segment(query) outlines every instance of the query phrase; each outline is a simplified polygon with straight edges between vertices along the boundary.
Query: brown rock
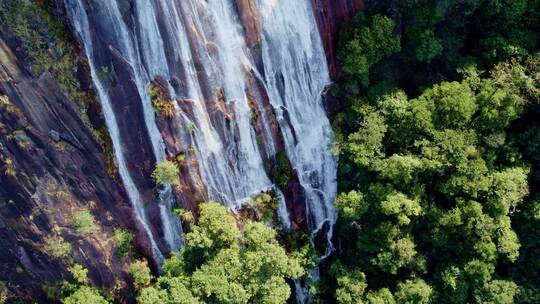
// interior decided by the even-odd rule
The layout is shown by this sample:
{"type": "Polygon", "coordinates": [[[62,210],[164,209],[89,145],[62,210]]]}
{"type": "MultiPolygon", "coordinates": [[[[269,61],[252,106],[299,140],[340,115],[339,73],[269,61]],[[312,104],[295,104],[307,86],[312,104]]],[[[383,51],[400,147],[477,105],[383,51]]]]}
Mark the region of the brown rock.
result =
{"type": "Polygon", "coordinates": [[[261,33],[260,26],[259,17],[254,0],[236,0],[236,2],[242,22],[244,28],[246,40],[248,47],[254,47],[258,46],[261,40],[261,33]]]}
{"type": "MultiPolygon", "coordinates": [[[[73,250],[70,254],[73,262],[79,263],[88,268],[91,281],[96,285],[111,288],[119,281],[126,281],[130,276],[123,270],[125,261],[118,260],[111,238],[115,227],[127,227],[136,231],[132,214],[125,192],[107,173],[103,149],[94,137],[91,128],[83,121],[78,106],[64,94],[50,74],[46,73],[34,78],[25,69],[25,63],[12,52],[13,47],[2,39],[6,36],[0,28],[0,92],[3,102],[0,106],[0,221],[0,281],[9,282],[8,287],[21,303],[44,298],[42,284],[55,282],[67,275],[68,260],[53,257],[46,240],[51,236],[60,238],[72,244],[73,250]],[[73,212],[83,209],[90,210],[95,217],[97,229],[89,235],[81,235],[74,230],[71,224],[73,212]]],[[[138,245],[144,251],[147,246],[142,236],[138,245]]]]}

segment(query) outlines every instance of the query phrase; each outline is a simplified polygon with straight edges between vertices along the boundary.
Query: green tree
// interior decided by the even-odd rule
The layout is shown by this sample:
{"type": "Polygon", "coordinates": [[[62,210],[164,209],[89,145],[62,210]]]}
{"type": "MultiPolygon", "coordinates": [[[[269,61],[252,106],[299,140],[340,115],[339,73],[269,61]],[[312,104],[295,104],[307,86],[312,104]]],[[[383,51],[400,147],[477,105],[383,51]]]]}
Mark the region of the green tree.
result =
{"type": "Polygon", "coordinates": [[[133,243],[134,239],[134,235],[132,233],[127,230],[119,228],[114,229],[114,234],[113,239],[115,244],[117,248],[117,255],[121,257],[124,257],[129,256],[134,252],[133,243]]]}
{"type": "Polygon", "coordinates": [[[343,65],[343,70],[347,75],[361,79],[362,83],[367,86],[370,67],[375,64],[385,57],[399,51],[401,49],[399,36],[394,33],[395,24],[392,19],[381,15],[373,15],[368,22],[359,16],[358,28],[353,29],[343,47],[343,51],[340,55],[343,65]]]}
{"type": "Polygon", "coordinates": [[[62,285],[62,291],[65,295],[61,301],[65,304],[108,304],[109,302],[101,295],[99,290],[89,285],[88,274],[88,270],[79,264],[75,264],[75,265],[69,268],[70,273],[73,277],[77,283],[75,284],[64,281],[62,285]]]}
{"type": "Polygon", "coordinates": [[[369,304],[395,304],[396,302],[393,295],[389,289],[387,288],[382,288],[376,291],[369,291],[366,296],[365,302],[369,304]]]}
{"type": "Polygon", "coordinates": [[[67,297],[62,300],[62,303],[67,304],[107,304],[109,303],[104,297],[99,294],[96,289],[88,286],[80,286],[77,290],[67,297]]]}
{"type": "Polygon", "coordinates": [[[356,132],[349,135],[347,147],[356,162],[361,165],[368,165],[373,160],[383,155],[383,150],[382,152],[383,145],[382,141],[384,138],[387,128],[385,124],[384,119],[379,113],[373,112],[366,116],[361,124],[361,128],[356,132]]]}
{"type": "Polygon", "coordinates": [[[476,290],[474,294],[474,298],[476,303],[489,304],[510,304],[514,303],[514,299],[518,291],[518,287],[515,283],[511,281],[499,280],[495,280],[484,284],[480,289],[476,290]]]}
{"type": "MultiPolygon", "coordinates": [[[[345,267],[361,271],[365,276],[366,287],[362,287],[361,301],[365,301],[372,288],[386,288],[397,291],[394,295],[396,302],[434,301],[451,302],[457,299],[461,302],[472,302],[475,295],[494,278],[508,280],[508,274],[499,273],[500,268],[518,261],[522,244],[512,226],[513,219],[529,194],[529,168],[524,164],[512,138],[507,138],[505,128],[520,115],[510,114],[521,112],[522,103],[508,103],[509,109],[500,111],[509,115],[503,125],[494,127],[492,120],[485,118],[485,90],[492,90],[486,83],[497,83],[497,90],[517,98],[528,95],[536,96],[529,83],[530,78],[523,68],[498,67],[487,77],[473,69],[466,70],[466,79],[460,82],[442,82],[428,87],[416,98],[410,99],[400,90],[384,90],[367,97],[354,99],[350,105],[360,124],[350,123],[347,130],[349,134],[341,145],[341,171],[348,185],[335,201],[339,213],[338,232],[345,267]],[[395,283],[397,275],[403,286],[418,287],[418,295],[409,294],[395,283]],[[429,293],[424,300],[413,299],[429,293]]],[[[345,284],[351,277],[334,275],[336,288],[346,302],[353,289],[344,289],[345,284]]]]}
{"type": "Polygon", "coordinates": [[[395,295],[396,299],[398,303],[411,304],[425,304],[433,302],[433,288],[429,285],[422,279],[416,279],[414,280],[408,280],[404,282],[399,282],[397,285],[397,289],[395,295]]]}
{"type": "Polygon", "coordinates": [[[338,303],[345,304],[351,304],[360,302],[360,299],[362,299],[364,292],[367,286],[366,279],[365,275],[361,272],[356,270],[343,275],[337,277],[338,288],[336,291],[336,299],[338,303]]]}
{"type": "Polygon", "coordinates": [[[130,272],[133,278],[134,284],[137,289],[150,285],[153,278],[150,269],[146,260],[135,260],[130,267],[130,272]]]}
{"type": "Polygon", "coordinates": [[[157,280],[156,284],[141,290],[138,298],[141,303],[157,303],[162,300],[168,303],[197,303],[198,301],[220,303],[286,303],[292,293],[286,279],[297,278],[303,274],[303,270],[298,259],[291,256],[276,242],[276,231],[260,223],[248,222],[240,229],[232,215],[221,205],[211,202],[200,205],[200,215],[198,221],[185,236],[187,243],[179,253],[166,261],[163,267],[165,274],[157,280]]]}
{"type": "Polygon", "coordinates": [[[426,107],[431,114],[433,125],[440,129],[454,129],[467,126],[471,120],[477,108],[473,93],[468,84],[455,82],[442,82],[426,90],[422,94],[415,102],[419,103],[422,107],[426,107]]]}
{"type": "Polygon", "coordinates": [[[75,265],[69,268],[69,270],[70,274],[74,277],[75,281],[80,284],[88,284],[88,270],[81,265],[79,264],[75,264],[75,265]]]}
{"type": "Polygon", "coordinates": [[[368,206],[364,199],[363,194],[354,190],[348,193],[343,193],[338,196],[335,203],[340,215],[344,220],[349,221],[353,221],[361,217],[367,210],[368,206]]]}

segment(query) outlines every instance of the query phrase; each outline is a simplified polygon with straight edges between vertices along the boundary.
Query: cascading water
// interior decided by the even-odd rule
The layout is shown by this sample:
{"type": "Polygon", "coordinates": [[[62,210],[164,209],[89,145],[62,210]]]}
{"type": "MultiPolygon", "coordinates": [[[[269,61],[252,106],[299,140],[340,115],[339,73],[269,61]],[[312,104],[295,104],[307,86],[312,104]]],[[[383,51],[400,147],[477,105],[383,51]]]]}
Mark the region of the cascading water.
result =
{"type": "MultiPolygon", "coordinates": [[[[244,26],[236,0],[65,0],[72,20],[83,42],[111,136],[122,179],[127,189],[136,214],[157,251],[152,230],[141,201],[139,190],[131,177],[126,165],[126,153],[118,127],[116,115],[121,115],[99,77],[99,69],[93,57],[97,51],[102,57],[104,52],[110,57],[119,56],[129,65],[129,82],[138,96],[143,116],[141,128],[149,139],[156,161],[165,160],[167,150],[156,122],[156,117],[148,91],[151,82],[159,77],[167,81],[175,112],[170,123],[174,146],[196,161],[186,163],[190,174],[200,175],[205,185],[204,197],[227,204],[233,210],[253,195],[274,187],[265,169],[265,160],[274,157],[281,148],[286,153],[303,189],[309,226],[314,232],[326,227],[328,244],[327,253],[332,250],[330,239],[336,215],[333,203],[336,193],[336,175],[337,159],[329,151],[331,140],[331,129],[321,101],[321,92],[330,81],[324,50],[309,0],[258,0],[248,1],[256,11],[253,20],[258,23],[260,30],[257,46],[248,45],[244,26]],[[96,50],[98,39],[94,31],[106,31],[108,50],[96,50]],[[276,132],[282,139],[282,144],[276,140],[276,132]]],[[[179,221],[171,214],[173,195],[169,186],[160,195],[160,212],[164,236],[171,250],[177,250],[181,243],[179,221]]],[[[279,215],[286,227],[290,226],[283,194],[277,190],[280,201],[279,215]]]]}
{"type": "Polygon", "coordinates": [[[263,34],[262,50],[266,81],[271,103],[276,110],[286,145],[287,154],[297,173],[307,198],[307,215],[312,230],[316,231],[322,228],[325,223],[329,223],[328,234],[328,252],[330,252],[332,227],[336,219],[336,213],[333,203],[336,193],[336,176],[337,158],[328,151],[331,144],[332,131],[321,101],[322,90],[330,81],[325,55],[309,1],[270,1],[260,0],[259,5],[263,34]]]}
{"type": "MultiPolygon", "coordinates": [[[[115,47],[124,57],[131,66],[137,89],[141,98],[144,114],[145,126],[152,144],[152,148],[157,161],[165,160],[165,151],[163,141],[155,122],[155,116],[147,90],[147,83],[157,75],[167,75],[167,70],[165,58],[157,26],[152,19],[145,18],[147,14],[154,15],[150,6],[146,5],[147,1],[137,1],[136,12],[140,27],[139,34],[145,46],[142,50],[142,59],[136,52],[138,45],[131,40],[133,36],[129,34],[115,1],[97,1],[97,5],[107,14],[105,22],[109,23],[117,38],[115,47]]],[[[138,219],[142,224],[150,240],[154,256],[159,263],[164,259],[156,244],[141,200],[141,196],[127,169],[125,158],[116,118],[109,95],[102,84],[93,56],[93,48],[88,19],[83,3],[79,0],[68,0],[66,5],[76,28],[83,42],[96,88],[102,104],[104,114],[112,141],[121,177],[138,219]]],[[[172,214],[171,188],[166,186],[160,195],[160,211],[164,228],[164,236],[171,250],[179,250],[181,243],[181,226],[178,218],[172,214]]]]}
{"type": "Polygon", "coordinates": [[[103,111],[107,126],[113,145],[120,175],[134,210],[135,215],[143,227],[151,243],[152,251],[155,259],[159,262],[163,260],[163,256],[158,247],[152,234],[143,205],[140,198],[140,194],[127,168],[123,151],[122,150],[122,144],[117,123],[116,118],[106,91],[103,85],[99,79],[97,69],[94,64],[93,57],[93,50],[90,45],[91,41],[88,20],[86,13],[80,0],[76,0],[73,2],[68,2],[67,8],[75,27],[84,43],[86,54],[88,59],[91,73],[99,97],[101,101],[103,111]]]}

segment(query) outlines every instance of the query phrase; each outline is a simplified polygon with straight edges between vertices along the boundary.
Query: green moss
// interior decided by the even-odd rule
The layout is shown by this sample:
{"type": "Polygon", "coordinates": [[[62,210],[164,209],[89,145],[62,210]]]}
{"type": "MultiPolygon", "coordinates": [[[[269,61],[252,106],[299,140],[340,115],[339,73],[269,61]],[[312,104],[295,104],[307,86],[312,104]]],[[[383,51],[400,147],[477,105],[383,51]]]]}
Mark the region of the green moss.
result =
{"type": "Polygon", "coordinates": [[[0,304],[2,304],[7,303],[9,296],[9,291],[5,283],[0,281],[0,304]]]}
{"type": "Polygon", "coordinates": [[[111,177],[115,178],[118,172],[115,162],[113,147],[112,142],[107,129],[104,125],[101,128],[93,130],[94,137],[98,140],[103,149],[105,164],[107,172],[111,177]]]}
{"type": "Polygon", "coordinates": [[[109,76],[109,70],[107,66],[102,66],[99,71],[99,77],[102,78],[108,78],[109,76]]]}
{"type": "MultiPolygon", "coordinates": [[[[27,56],[33,74],[36,76],[49,71],[62,91],[66,93],[79,107],[81,119],[92,129],[97,140],[101,143],[105,153],[105,159],[108,173],[112,176],[117,175],[109,136],[104,127],[97,129],[91,125],[87,110],[90,104],[96,103],[95,95],[83,90],[76,74],[78,69],[77,63],[78,57],[73,46],[73,40],[67,27],[52,13],[55,5],[51,1],[45,0],[36,1],[32,0],[7,0],[0,4],[0,22],[6,24],[7,28],[16,36],[20,43],[20,51],[27,56]]],[[[83,59],[80,64],[88,71],[88,64],[83,59]]],[[[6,100],[0,99],[0,107],[6,100]]]]}
{"type": "Polygon", "coordinates": [[[32,72],[36,76],[44,72],[50,72],[56,80],[61,89],[77,102],[83,111],[87,109],[87,104],[93,101],[92,95],[82,91],[76,76],[77,67],[75,59],[77,56],[73,48],[71,38],[65,25],[59,22],[57,18],[51,13],[52,7],[44,1],[14,0],[7,0],[0,7],[0,18],[16,36],[20,42],[23,50],[30,60],[32,72]]]}
{"type": "Polygon", "coordinates": [[[181,166],[185,163],[186,159],[186,154],[183,152],[179,152],[176,156],[175,158],[176,162],[179,165],[177,166],[181,166]]]}

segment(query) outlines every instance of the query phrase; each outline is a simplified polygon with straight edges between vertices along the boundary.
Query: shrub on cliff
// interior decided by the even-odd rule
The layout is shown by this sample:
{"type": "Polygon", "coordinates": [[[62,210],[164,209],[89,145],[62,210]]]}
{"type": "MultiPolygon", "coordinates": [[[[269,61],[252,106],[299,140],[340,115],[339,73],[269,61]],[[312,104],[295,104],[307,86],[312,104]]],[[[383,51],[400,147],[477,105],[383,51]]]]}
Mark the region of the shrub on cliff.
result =
{"type": "Polygon", "coordinates": [[[96,226],[94,217],[90,211],[86,209],[84,209],[74,213],[73,216],[71,223],[74,229],[80,234],[88,234],[93,232],[97,228],[96,226]]]}
{"type": "Polygon", "coordinates": [[[134,235],[130,232],[124,229],[118,228],[116,230],[115,228],[113,239],[115,244],[117,248],[117,253],[119,257],[124,257],[128,256],[132,254],[134,250],[133,245],[134,235]]]}
{"type": "Polygon", "coordinates": [[[72,245],[68,242],[64,240],[61,236],[50,236],[45,238],[45,252],[55,258],[60,258],[68,256],[71,253],[72,249],[72,245]]]}
{"type": "Polygon", "coordinates": [[[76,264],[69,269],[70,274],[72,275],[76,282],[76,283],[67,282],[67,281],[62,282],[62,289],[61,291],[64,296],[61,302],[65,304],[107,304],[109,303],[101,294],[99,290],[93,287],[89,286],[88,275],[87,277],[88,270],[78,264],[76,264]]]}
{"type": "Polygon", "coordinates": [[[157,185],[180,185],[179,174],[179,169],[177,164],[167,160],[163,160],[165,161],[158,162],[152,176],[157,185]]]}
{"type": "Polygon", "coordinates": [[[153,278],[150,269],[146,260],[135,260],[130,267],[130,272],[133,278],[134,284],[137,289],[143,288],[149,286],[153,278]]]}
{"type": "Polygon", "coordinates": [[[171,119],[174,115],[175,111],[174,107],[173,102],[158,86],[151,85],[148,91],[153,107],[156,112],[162,116],[167,119],[171,119]]]}

